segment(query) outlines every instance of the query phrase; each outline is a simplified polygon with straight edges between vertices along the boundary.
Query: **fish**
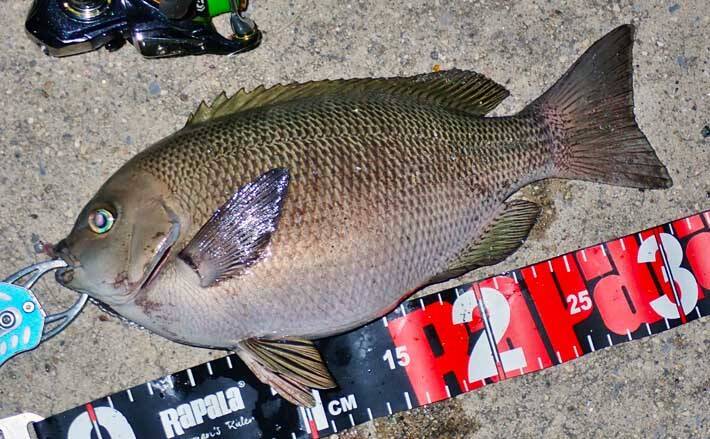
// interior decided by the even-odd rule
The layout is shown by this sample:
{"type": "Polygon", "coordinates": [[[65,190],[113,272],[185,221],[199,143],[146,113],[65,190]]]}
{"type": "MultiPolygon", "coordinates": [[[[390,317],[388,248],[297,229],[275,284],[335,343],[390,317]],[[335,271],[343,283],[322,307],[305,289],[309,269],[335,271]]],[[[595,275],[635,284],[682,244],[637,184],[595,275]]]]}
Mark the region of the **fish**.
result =
{"type": "Polygon", "coordinates": [[[217,97],[210,105],[202,102],[183,128],[136,154],[108,178],[80,212],[70,233],[53,248],[69,265],[55,274],[62,286],[87,294],[104,309],[172,341],[198,347],[234,351],[256,376],[294,405],[314,406],[313,390],[337,386],[313,341],[353,329],[384,316],[417,290],[504,260],[524,243],[542,210],[535,203],[512,196],[526,185],[549,178],[572,179],[643,189],[671,188],[672,178],[636,122],[634,111],[632,50],[635,28],[624,24],[596,41],[555,84],[516,114],[494,117],[487,115],[510,94],[503,86],[474,71],[454,69],[402,77],[341,79],[274,85],[217,97]]]}

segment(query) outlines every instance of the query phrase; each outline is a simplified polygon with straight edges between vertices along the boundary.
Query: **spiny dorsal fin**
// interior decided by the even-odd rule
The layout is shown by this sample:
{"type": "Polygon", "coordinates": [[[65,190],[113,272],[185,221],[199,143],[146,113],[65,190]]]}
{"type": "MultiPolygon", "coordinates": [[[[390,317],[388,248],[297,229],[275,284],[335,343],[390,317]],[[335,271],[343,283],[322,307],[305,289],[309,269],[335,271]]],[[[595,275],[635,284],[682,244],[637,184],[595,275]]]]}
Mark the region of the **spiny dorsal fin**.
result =
{"type": "Polygon", "coordinates": [[[452,70],[406,77],[326,80],[273,86],[269,88],[260,86],[249,92],[241,89],[229,99],[223,91],[210,106],[203,101],[195,113],[190,116],[186,124],[188,126],[255,108],[311,97],[328,96],[350,99],[384,96],[408,97],[420,103],[460,111],[479,116],[486,115],[510,94],[505,88],[484,76],[475,72],[452,69],[452,70]]]}
{"type": "Polygon", "coordinates": [[[439,283],[462,275],[479,267],[493,265],[505,259],[519,248],[527,237],[536,222],[541,210],[537,204],[523,200],[515,200],[506,203],[503,210],[488,226],[480,238],[464,249],[458,257],[450,263],[446,270],[430,280],[427,284],[439,283]]]}

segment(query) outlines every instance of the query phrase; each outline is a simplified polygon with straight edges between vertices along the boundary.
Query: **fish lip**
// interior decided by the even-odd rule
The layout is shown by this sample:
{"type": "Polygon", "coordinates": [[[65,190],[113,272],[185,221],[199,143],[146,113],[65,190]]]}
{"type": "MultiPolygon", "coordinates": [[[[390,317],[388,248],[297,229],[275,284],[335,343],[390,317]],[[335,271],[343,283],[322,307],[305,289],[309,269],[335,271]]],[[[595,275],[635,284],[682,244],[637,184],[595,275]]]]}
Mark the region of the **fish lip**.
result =
{"type": "Polygon", "coordinates": [[[47,253],[49,256],[55,259],[59,258],[63,260],[68,266],[63,268],[57,271],[64,271],[76,268],[80,268],[81,264],[79,260],[70,253],[66,240],[62,240],[57,244],[51,247],[51,255],[47,253]]]}
{"type": "Polygon", "coordinates": [[[60,285],[65,286],[69,285],[73,280],[75,271],[73,266],[67,266],[56,270],[55,275],[55,279],[60,285]]]}
{"type": "Polygon", "coordinates": [[[148,288],[149,288],[167,261],[171,251],[179,235],[179,223],[172,223],[168,236],[165,239],[161,244],[158,251],[153,259],[153,262],[137,291],[143,291],[148,288]]]}
{"type": "Polygon", "coordinates": [[[73,280],[75,269],[81,268],[81,263],[70,253],[65,241],[63,239],[61,242],[51,248],[51,256],[55,259],[62,259],[68,266],[60,268],[55,271],[55,279],[60,285],[68,287],[68,286],[73,280]]]}
{"type": "Polygon", "coordinates": [[[57,254],[57,259],[63,260],[68,266],[60,268],[56,272],[72,271],[77,268],[81,268],[83,266],[78,261],[74,260],[71,255],[57,254]]]}

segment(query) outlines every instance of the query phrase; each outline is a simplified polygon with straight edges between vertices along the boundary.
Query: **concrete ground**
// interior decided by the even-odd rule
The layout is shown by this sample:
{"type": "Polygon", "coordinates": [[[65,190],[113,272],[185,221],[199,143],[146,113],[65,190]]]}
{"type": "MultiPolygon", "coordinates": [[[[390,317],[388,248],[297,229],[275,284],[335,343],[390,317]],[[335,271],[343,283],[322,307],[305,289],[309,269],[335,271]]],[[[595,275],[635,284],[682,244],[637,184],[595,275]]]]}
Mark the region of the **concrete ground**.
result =
{"type": "MultiPolygon", "coordinates": [[[[4,115],[0,123],[0,272],[7,273],[43,258],[34,249],[37,239],[56,241],[68,232],[80,207],[118,166],[141,149],[180,128],[201,99],[262,84],[330,78],[412,74],[430,71],[432,67],[474,69],[507,86],[512,93],[497,113],[516,112],[558,78],[589,45],[617,25],[632,22],[638,27],[634,57],[637,119],[676,182],[672,190],[647,192],[585,183],[555,181],[530,189],[528,195],[546,200],[545,222],[519,252],[501,265],[468,278],[519,266],[680,217],[710,206],[710,138],[703,138],[703,128],[710,123],[710,11],[705,0],[671,1],[439,1],[253,0],[253,16],[266,34],[259,49],[236,57],[205,57],[147,61],[129,46],[116,53],[101,51],[67,59],[46,58],[25,36],[23,25],[30,1],[2,1],[0,36],[5,48],[0,53],[0,98],[4,115]]],[[[604,351],[546,371],[501,383],[427,408],[362,426],[341,437],[469,437],[710,437],[710,384],[707,363],[710,344],[707,319],[673,331],[604,351]]],[[[0,369],[0,417],[28,410],[47,415],[219,356],[223,353],[184,347],[130,327],[90,306],[62,335],[33,352],[17,358],[0,369]]],[[[37,291],[50,310],[69,305],[75,295],[46,280],[37,291]]]]}

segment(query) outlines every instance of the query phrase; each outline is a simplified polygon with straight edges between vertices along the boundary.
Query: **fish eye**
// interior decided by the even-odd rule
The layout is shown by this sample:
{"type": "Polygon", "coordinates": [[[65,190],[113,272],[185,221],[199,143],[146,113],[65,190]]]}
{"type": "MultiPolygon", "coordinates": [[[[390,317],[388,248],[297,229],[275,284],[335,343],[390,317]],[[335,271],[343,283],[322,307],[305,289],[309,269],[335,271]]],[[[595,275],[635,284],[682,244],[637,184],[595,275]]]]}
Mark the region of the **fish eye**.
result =
{"type": "Polygon", "coordinates": [[[97,209],[90,214],[88,220],[88,224],[91,230],[97,234],[103,234],[109,231],[112,227],[115,221],[114,215],[109,211],[105,209],[97,209]]]}

